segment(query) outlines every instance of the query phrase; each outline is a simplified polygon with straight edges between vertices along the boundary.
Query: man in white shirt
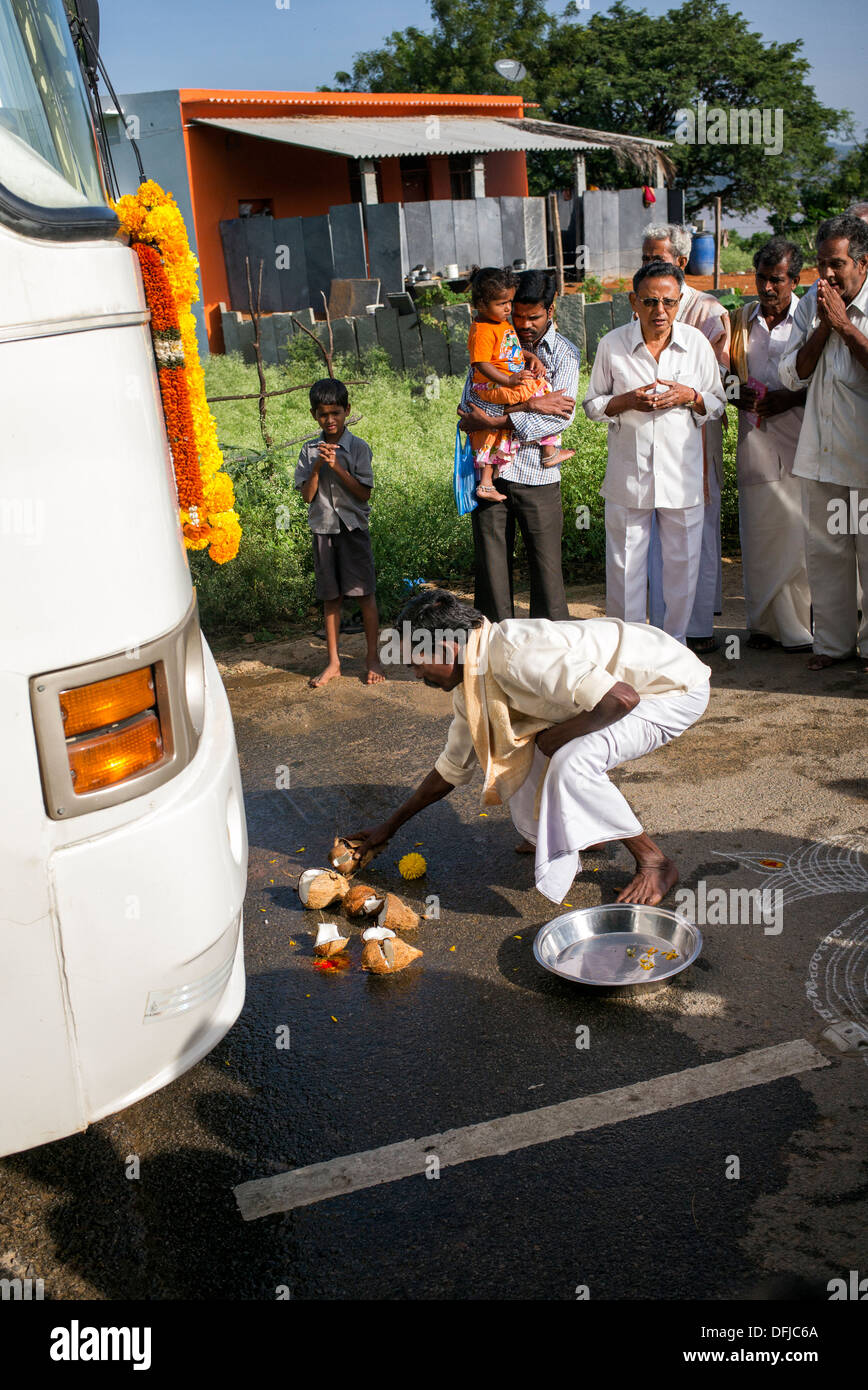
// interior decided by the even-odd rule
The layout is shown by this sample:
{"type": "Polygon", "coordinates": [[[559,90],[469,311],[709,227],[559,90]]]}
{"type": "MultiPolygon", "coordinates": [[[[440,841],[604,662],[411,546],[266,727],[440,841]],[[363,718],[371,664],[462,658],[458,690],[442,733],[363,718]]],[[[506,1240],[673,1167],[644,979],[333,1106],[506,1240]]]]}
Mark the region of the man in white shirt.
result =
{"type": "Polygon", "coordinates": [[[408,819],[471,779],[478,762],[484,771],[483,805],[508,803],[514,824],[535,852],[536,888],[554,902],[562,902],[581,866],[580,851],[601,841],[622,840],[636,862],[636,874],[616,901],[657,904],[679,879],[676,866],[648,836],[607,772],[669,742],[700,718],[709,700],[709,668],[684,647],[657,629],[608,618],[588,621],[506,620],[496,625],[446,591],[435,589],[412,598],[398,618],[398,630],[404,634],[405,660],[427,685],[453,692],[453,717],[444,751],[417,790],[380,826],[352,833],[365,850],[382,848],[408,819]]]}
{"type": "MultiPolygon", "coordinates": [[[[726,417],[725,411],[719,418],[705,422],[703,430],[705,501],[700,567],[693,607],[687,627],[687,642],[699,655],[715,650],[720,645],[714,634],[714,616],[722,610],[721,497],[724,472],[723,457],[723,433],[726,417]]],[[[730,321],[728,312],[714,295],[696,289],[685,283],[675,320],[701,330],[711,345],[723,374],[729,371],[730,321]]],[[[658,259],[677,265],[686,274],[692,246],[692,233],[688,227],[678,224],[652,224],[645,228],[642,249],[642,264],[658,259]]],[[[649,619],[654,626],[663,627],[665,614],[662,587],[662,560],[659,534],[654,521],[649,549],[649,619]]]]}
{"type": "Polygon", "coordinates": [[[735,403],[740,413],[737,461],[741,547],[749,646],[763,650],[780,645],[785,652],[811,651],[810,593],[805,556],[805,529],[801,501],[801,480],[791,474],[805,410],[806,389],[794,392],[782,387],[778,368],[789,339],[798,300],[794,293],[803,262],[800,249],[780,236],[769,240],[754,256],[757,302],[743,306],[735,313],[731,349],[732,370],[741,384],[735,403]]]}
{"type": "Polygon", "coordinates": [[[822,222],[817,234],[819,279],[815,296],[805,296],[795,313],[792,332],[779,366],[780,382],[791,391],[808,387],[807,403],[792,473],[802,479],[802,498],[807,527],[807,565],[814,611],[814,654],[807,666],[819,671],[851,657],[856,647],[868,672],[868,611],[858,620],[858,590],[868,594],[868,227],[860,218],[844,215],[822,222]]]}
{"type": "Polygon", "coordinates": [[[636,272],[631,302],[638,319],[605,335],[598,347],[583,408],[589,418],[609,424],[608,464],[601,495],[605,498],[607,614],[633,623],[646,620],[648,554],[652,520],[655,516],[661,539],[665,631],[684,643],[698,579],[704,527],[703,422],[720,418],[726,406],[716,358],[703,332],[676,321],[684,280],[680,267],[653,261],[636,272]]]}

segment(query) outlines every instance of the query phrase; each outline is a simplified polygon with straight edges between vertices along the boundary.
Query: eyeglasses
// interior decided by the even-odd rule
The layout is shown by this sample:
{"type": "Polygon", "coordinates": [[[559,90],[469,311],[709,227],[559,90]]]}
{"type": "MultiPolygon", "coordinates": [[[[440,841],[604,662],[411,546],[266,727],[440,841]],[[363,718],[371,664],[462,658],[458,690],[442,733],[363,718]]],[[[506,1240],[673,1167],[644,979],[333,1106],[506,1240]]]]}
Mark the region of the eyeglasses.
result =
{"type": "Polygon", "coordinates": [[[662,300],[656,297],[650,297],[646,298],[642,298],[640,302],[644,307],[648,308],[657,307],[660,303],[668,310],[676,307],[679,303],[679,299],[664,298],[662,300]]]}

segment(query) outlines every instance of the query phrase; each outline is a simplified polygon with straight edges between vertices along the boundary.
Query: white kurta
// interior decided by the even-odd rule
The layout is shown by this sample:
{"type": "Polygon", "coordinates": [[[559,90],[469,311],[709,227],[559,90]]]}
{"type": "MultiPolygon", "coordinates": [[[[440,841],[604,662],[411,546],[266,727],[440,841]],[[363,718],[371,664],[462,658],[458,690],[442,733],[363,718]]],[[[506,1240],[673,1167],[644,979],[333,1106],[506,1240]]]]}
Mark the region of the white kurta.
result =
{"type": "Polygon", "coordinates": [[[717,362],[704,332],[676,320],[669,341],[656,362],[645,344],[639,320],[605,335],[598,347],[583,408],[590,419],[605,421],[609,427],[607,471],[601,493],[606,500],[607,559],[607,613],[629,622],[644,621],[646,613],[647,557],[653,522],[665,533],[666,553],[661,575],[667,610],[659,626],[683,643],[699,577],[705,509],[703,499],[703,424],[721,418],[726,406],[717,362]],[[610,418],[605,412],[611,398],[661,378],[691,385],[703,396],[705,415],[677,406],[656,414],[630,410],[610,418]]]}
{"type": "MultiPolygon", "coordinates": [[[[800,480],[791,476],[805,408],[796,407],[765,420],[759,429],[748,412],[739,411],[739,434],[737,458],[740,531],[747,624],[751,633],[767,635],[788,648],[810,644],[810,594],[805,555],[805,529],[800,480]]],[[[748,374],[774,391],[782,388],[778,367],[789,340],[798,299],[792,296],[786,318],[770,331],[758,304],[750,316],[746,340],[748,374]]]]}
{"type": "Polygon", "coordinates": [[[562,902],[581,867],[580,851],[597,842],[630,838],[642,834],[642,826],[624,797],[606,774],[616,766],[649,753],[680,735],[703,715],[709,700],[708,680],[688,693],[644,698],[625,718],[603,730],[571,740],[548,761],[537,749],[530,776],[510,799],[509,807],[516,829],[536,847],[535,880],[537,889],[555,903],[562,902]],[[537,816],[535,810],[540,780],[544,778],[537,816]]]}
{"type": "MultiPolygon", "coordinates": [[[[579,851],[596,841],[634,837],[643,829],[622,795],[608,780],[607,770],[647,753],[678,736],[701,716],[708,702],[710,669],[691,652],[651,626],[627,624],[607,618],[575,621],[506,620],[483,632],[477,656],[479,669],[494,678],[511,711],[556,725],[595,707],[616,682],[627,682],[641,697],[635,710],[604,730],[573,739],[548,760],[535,748],[530,773],[508,800],[515,826],[537,846],[536,881],[541,893],[561,902],[580,866],[579,851]],[[539,815],[535,805],[542,778],[539,815]]],[[[465,785],[472,777],[481,757],[473,744],[463,683],[453,691],[453,720],[435,770],[452,786],[465,785]]],[[[465,674],[464,680],[484,680],[484,676],[465,674]]]]}

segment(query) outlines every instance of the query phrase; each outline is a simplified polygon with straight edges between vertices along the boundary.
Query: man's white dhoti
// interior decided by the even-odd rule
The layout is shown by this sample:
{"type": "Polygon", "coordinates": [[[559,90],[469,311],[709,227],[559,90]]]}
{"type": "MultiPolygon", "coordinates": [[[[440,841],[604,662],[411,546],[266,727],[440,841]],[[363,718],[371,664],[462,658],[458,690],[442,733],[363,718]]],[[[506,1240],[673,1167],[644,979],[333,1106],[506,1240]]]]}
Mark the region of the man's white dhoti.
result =
{"type": "Polygon", "coordinates": [[[612,768],[650,752],[676,738],[699,719],[709,703],[708,681],[687,693],[643,698],[631,713],[605,729],[573,739],[548,760],[537,749],[529,777],[507,802],[517,831],[536,846],[535,879],[537,889],[556,904],[562,902],[581,866],[580,851],[597,842],[635,837],[643,828],[619,790],[610,781],[607,774],[612,768]],[[539,793],[539,812],[535,812],[539,793]]]}
{"type": "Polygon", "coordinates": [[[810,622],[811,596],[805,561],[805,521],[802,509],[802,484],[799,478],[787,475],[778,480],[744,487],[739,492],[740,531],[747,626],[752,633],[764,634],[788,647],[810,645],[812,640],[810,622]]]}

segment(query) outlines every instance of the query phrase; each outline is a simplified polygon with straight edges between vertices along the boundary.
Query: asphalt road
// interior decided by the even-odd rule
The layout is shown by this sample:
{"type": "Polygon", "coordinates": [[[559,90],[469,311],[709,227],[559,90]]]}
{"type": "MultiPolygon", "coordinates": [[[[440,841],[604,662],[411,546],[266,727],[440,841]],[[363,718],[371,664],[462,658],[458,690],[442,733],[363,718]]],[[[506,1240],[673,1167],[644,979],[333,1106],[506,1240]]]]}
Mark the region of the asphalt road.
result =
{"type": "MultiPolygon", "coordinates": [[[[686,886],[755,887],[772,881],[784,891],[782,931],[767,935],[762,924],[705,925],[701,960],[666,990],[628,997],[590,995],[542,971],[531,956],[534,933],[557,910],[532,888],[532,862],[512,851],[517,838],[504,808],[480,814],[478,779],[411,822],[364,876],[420,905],[434,893],[442,914],[414,936],[424,959],[399,977],[378,979],[361,972],[355,940],[348,971],[324,973],[312,968],[316,915],[301,909],[293,884],[302,868],[321,865],[334,833],[374,823],[432,766],[449,723],[449,697],[400,676],[373,690],[361,685],[360,638],[348,638],[344,679],[317,693],[305,684],[322,659],[323,644],[313,639],[223,654],[221,662],[236,721],[250,836],[250,876],[246,912],[248,999],[237,1025],[208,1058],[170,1087],[75,1137],[0,1161],[0,1275],[35,1271],[52,1299],[275,1299],[281,1288],[295,1299],[574,1299],[580,1285],[595,1299],[742,1299],[774,1290],[776,1276],[798,1277],[823,1298],[827,1280],[867,1267],[865,1138],[868,1063],[823,1041],[821,1030],[842,1013],[868,1024],[868,828],[865,813],[865,679],[854,666],[809,676],[803,658],[743,650],[738,660],[715,655],[710,711],[683,739],[622,770],[617,778],[649,832],[677,859],[686,886]],[[622,1087],[797,1039],[814,1042],[829,1066],[496,1156],[394,1181],[246,1223],[232,1189],[245,1181],[622,1087]],[[414,847],[428,860],[426,878],[403,885],[396,860],[414,847]],[[124,1175],[131,1154],[140,1158],[140,1178],[124,1175]],[[290,1048],[275,1045],[282,1024],[289,1027],[290,1048]],[[588,1047],[576,1047],[579,1026],[588,1027],[588,1047]]],[[[612,899],[627,881],[630,859],[621,847],[588,857],[568,899],[577,908],[612,899]]],[[[738,632],[744,619],[735,598],[727,602],[723,631],[738,632]]],[[[573,615],[590,616],[599,595],[582,590],[573,615]]]]}

